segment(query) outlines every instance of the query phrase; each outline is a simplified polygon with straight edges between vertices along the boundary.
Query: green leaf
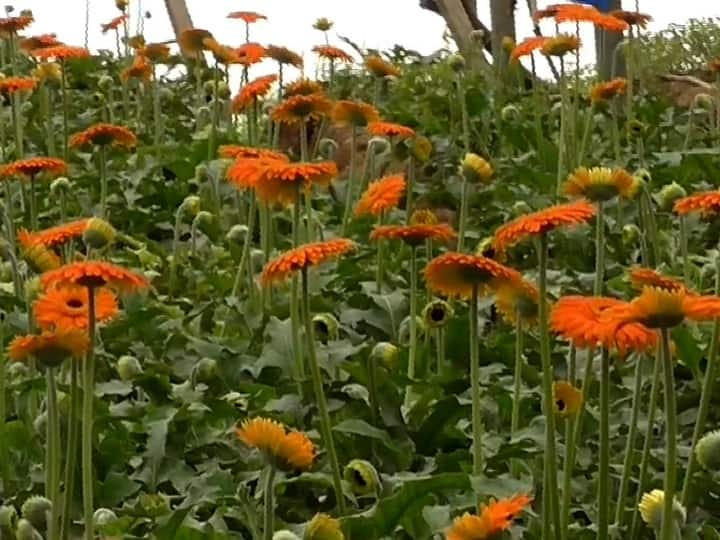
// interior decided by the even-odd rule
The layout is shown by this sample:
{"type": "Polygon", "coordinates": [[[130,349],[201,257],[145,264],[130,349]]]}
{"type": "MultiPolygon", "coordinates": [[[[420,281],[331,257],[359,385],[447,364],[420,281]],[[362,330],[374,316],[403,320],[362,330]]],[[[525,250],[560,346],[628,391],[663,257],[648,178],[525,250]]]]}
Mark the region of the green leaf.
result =
{"type": "Polygon", "coordinates": [[[347,419],[338,424],[333,427],[333,430],[342,433],[358,435],[375,439],[381,442],[389,449],[396,451],[398,450],[396,446],[386,431],[374,427],[363,420],[359,419],[347,419]]]}

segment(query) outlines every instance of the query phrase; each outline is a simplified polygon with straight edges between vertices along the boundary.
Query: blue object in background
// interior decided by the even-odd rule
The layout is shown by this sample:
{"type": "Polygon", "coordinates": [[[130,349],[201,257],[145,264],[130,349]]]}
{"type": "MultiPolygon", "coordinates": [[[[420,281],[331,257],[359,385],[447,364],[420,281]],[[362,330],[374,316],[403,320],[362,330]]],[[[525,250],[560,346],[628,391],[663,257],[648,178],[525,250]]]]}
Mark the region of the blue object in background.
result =
{"type": "Polygon", "coordinates": [[[593,6],[601,11],[605,11],[605,12],[610,10],[610,0],[573,0],[574,2],[579,3],[588,4],[593,6]]]}

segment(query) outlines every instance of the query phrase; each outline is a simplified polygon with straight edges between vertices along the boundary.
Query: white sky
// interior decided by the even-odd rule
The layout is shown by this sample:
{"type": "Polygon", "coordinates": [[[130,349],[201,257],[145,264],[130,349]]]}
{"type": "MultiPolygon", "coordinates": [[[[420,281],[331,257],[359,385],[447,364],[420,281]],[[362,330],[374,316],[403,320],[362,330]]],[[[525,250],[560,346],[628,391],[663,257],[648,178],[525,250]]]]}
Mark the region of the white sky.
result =
{"type": "MultiPolygon", "coordinates": [[[[236,46],[244,42],[244,22],[226,19],[227,12],[239,10],[256,11],[268,16],[268,20],[251,25],[251,41],[284,45],[304,55],[308,64],[312,58],[311,48],[322,42],[322,34],[310,27],[320,15],[335,21],[330,40],[348,50],[347,46],[334,40],[334,33],[346,36],[362,46],[383,49],[399,44],[427,55],[443,46],[444,21],[441,17],[419,8],[417,0],[186,0],[195,26],[210,30],[221,43],[236,46]]],[[[28,30],[31,34],[55,32],[62,41],[74,45],[82,45],[84,40],[85,0],[10,0],[17,10],[26,8],[33,9],[37,22],[28,30]]],[[[690,18],[720,16],[719,0],[684,0],[680,3],[667,0],[640,0],[640,9],[651,13],[655,18],[650,29],[661,29],[672,23],[681,23],[690,18]]],[[[131,16],[135,16],[139,3],[143,11],[151,11],[153,18],[145,21],[145,35],[149,41],[162,41],[174,38],[166,13],[164,0],[131,0],[131,16]]],[[[99,25],[118,15],[113,0],[90,0],[91,9],[89,38],[91,48],[115,49],[113,34],[102,35],[99,25]]],[[[525,0],[518,0],[518,40],[532,33],[525,0]]],[[[261,75],[274,70],[273,66],[259,65],[253,75],[261,75]]],[[[586,54],[591,55],[591,33],[587,32],[584,39],[587,43],[586,54]]],[[[487,9],[481,7],[480,19],[489,24],[487,9]]],[[[538,0],[538,6],[542,7],[559,0],[538,0]]],[[[625,9],[634,9],[635,0],[625,0],[625,9]]],[[[554,25],[547,23],[546,33],[553,33],[554,25]]],[[[133,34],[135,29],[136,18],[131,24],[133,34]]]]}

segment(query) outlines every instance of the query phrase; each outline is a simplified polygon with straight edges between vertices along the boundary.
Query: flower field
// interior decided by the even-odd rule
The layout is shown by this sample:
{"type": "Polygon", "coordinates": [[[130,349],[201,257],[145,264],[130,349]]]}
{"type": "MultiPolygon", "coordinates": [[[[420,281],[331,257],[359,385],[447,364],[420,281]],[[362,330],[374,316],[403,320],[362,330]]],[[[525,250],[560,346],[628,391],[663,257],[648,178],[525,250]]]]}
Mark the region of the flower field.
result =
{"type": "Polygon", "coordinates": [[[389,52],[363,50],[332,32],[333,22],[320,17],[311,29],[319,44],[304,56],[283,46],[253,42],[255,24],[274,24],[258,12],[230,12],[244,43],[220,44],[209,29],[186,29],[175,44],[153,43],[131,33],[129,2],[117,0],[118,18],[100,23],[112,50],[100,52],[33,32],[33,15],[9,9],[0,22],[0,197],[0,539],[242,539],[253,540],[720,539],[720,395],[718,365],[720,330],[720,194],[715,185],[720,163],[720,58],[706,58],[709,83],[682,109],[649,79],[638,49],[650,15],[625,11],[603,13],[585,4],[557,4],[534,14],[542,34],[517,43],[505,39],[502,65],[489,65],[481,49],[423,57],[399,46],[389,52]],[[581,26],[623,34],[624,76],[600,82],[579,64],[581,26]]]}

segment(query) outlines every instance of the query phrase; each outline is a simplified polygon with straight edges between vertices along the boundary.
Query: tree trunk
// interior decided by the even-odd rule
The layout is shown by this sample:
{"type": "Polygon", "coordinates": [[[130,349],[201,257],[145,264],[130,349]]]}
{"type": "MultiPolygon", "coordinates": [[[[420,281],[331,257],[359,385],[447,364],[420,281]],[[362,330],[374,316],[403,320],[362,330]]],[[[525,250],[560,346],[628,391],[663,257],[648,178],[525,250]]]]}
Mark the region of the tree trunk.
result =
{"type": "MultiPolygon", "coordinates": [[[[598,73],[599,78],[604,81],[608,80],[615,76],[624,76],[626,72],[624,55],[619,51],[615,60],[617,45],[623,40],[623,33],[609,32],[596,28],[595,32],[598,73]],[[613,74],[613,64],[615,65],[613,74]]],[[[622,0],[611,0],[610,7],[611,10],[622,9],[622,0]]]]}
{"type": "Polygon", "coordinates": [[[503,50],[502,43],[504,38],[509,36],[514,42],[516,37],[515,28],[515,0],[490,0],[491,19],[492,31],[492,50],[494,62],[497,66],[501,66],[507,62],[508,55],[503,50]]]}
{"type": "MultiPolygon", "coordinates": [[[[167,10],[175,35],[178,40],[183,31],[193,28],[193,23],[188,9],[185,0],[165,0],[167,10]]],[[[182,54],[186,54],[185,50],[182,54]]],[[[191,55],[194,59],[194,54],[191,55]]]]}
{"type": "MultiPolygon", "coordinates": [[[[445,20],[460,50],[474,66],[483,65],[487,65],[487,61],[479,49],[478,45],[473,41],[472,34],[473,30],[477,29],[473,22],[481,23],[471,20],[471,15],[475,17],[475,12],[470,13],[466,10],[466,6],[463,2],[468,0],[435,0],[434,3],[439,13],[445,20]]],[[[483,26],[482,30],[487,30],[483,26]]]]}

